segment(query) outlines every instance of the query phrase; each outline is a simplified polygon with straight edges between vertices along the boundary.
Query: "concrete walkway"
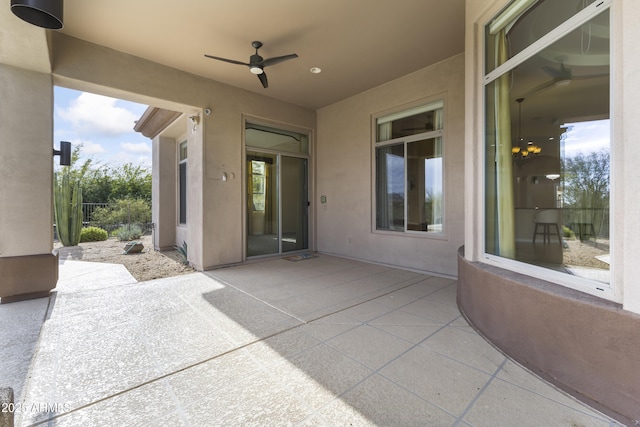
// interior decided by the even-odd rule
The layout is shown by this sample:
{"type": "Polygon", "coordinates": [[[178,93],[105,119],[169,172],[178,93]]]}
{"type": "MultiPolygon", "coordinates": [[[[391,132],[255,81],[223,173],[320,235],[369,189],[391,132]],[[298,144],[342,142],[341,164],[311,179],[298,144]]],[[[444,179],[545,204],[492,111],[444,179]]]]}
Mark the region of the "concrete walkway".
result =
{"type": "MultiPolygon", "coordinates": [[[[313,426],[369,425],[428,426],[613,426],[617,423],[562,393],[515,364],[479,337],[461,316],[455,303],[455,281],[392,268],[321,255],[297,262],[279,259],[138,284],[121,266],[68,261],[61,265],[61,280],[50,301],[40,300],[0,306],[0,322],[10,318],[16,331],[26,328],[25,340],[2,348],[2,356],[33,352],[28,378],[23,366],[9,382],[20,385],[16,425],[81,426],[127,425],[200,426],[273,426],[288,425],[313,426]],[[36,343],[38,324],[43,326],[36,343]]],[[[3,363],[0,375],[8,371],[3,363]]]]}

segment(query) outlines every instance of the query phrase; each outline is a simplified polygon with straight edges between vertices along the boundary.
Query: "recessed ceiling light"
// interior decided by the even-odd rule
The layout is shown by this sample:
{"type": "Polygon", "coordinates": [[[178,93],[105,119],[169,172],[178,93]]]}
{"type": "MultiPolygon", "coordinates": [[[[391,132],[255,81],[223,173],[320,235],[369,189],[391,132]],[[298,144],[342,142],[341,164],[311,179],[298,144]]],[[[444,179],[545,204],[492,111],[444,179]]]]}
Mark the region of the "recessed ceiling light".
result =
{"type": "Polygon", "coordinates": [[[317,74],[322,72],[321,68],[318,67],[314,67],[310,69],[311,73],[317,74]]]}

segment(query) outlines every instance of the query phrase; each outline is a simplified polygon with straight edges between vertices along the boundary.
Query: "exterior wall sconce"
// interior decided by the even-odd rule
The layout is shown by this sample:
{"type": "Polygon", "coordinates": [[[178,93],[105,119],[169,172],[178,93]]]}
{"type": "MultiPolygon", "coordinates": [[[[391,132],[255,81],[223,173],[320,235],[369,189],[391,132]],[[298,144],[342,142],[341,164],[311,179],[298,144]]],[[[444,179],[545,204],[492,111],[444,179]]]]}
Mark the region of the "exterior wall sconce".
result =
{"type": "Polygon", "coordinates": [[[71,157],[72,151],[71,146],[71,142],[65,141],[60,141],[60,150],[53,149],[53,156],[60,155],[60,166],[71,166],[71,157]]]}
{"type": "Polygon", "coordinates": [[[63,0],[11,0],[11,9],[14,14],[21,19],[33,25],[48,29],[63,29],[63,0]]]}
{"type": "Polygon", "coordinates": [[[191,121],[193,125],[192,130],[193,133],[196,133],[197,129],[197,125],[199,124],[200,120],[200,116],[198,115],[192,115],[194,116],[189,116],[189,120],[191,121]]]}

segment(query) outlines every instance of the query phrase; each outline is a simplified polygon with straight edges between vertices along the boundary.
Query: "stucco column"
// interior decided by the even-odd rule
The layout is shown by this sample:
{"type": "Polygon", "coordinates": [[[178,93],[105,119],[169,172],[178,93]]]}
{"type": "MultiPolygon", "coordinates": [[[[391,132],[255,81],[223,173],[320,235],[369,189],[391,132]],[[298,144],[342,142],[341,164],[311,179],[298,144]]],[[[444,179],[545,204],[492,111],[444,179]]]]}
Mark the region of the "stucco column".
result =
{"type": "Polygon", "coordinates": [[[636,142],[640,131],[640,122],[637,117],[640,110],[640,99],[638,95],[640,88],[640,47],[637,42],[640,32],[640,3],[635,0],[619,0],[614,3],[612,24],[613,38],[612,70],[614,134],[611,143],[612,147],[611,166],[612,175],[613,213],[611,224],[614,237],[613,244],[612,267],[615,289],[621,291],[624,309],[640,314],[640,264],[638,260],[640,256],[640,245],[637,240],[640,235],[640,223],[637,218],[640,213],[640,170],[637,165],[640,154],[640,145],[636,142]]]}
{"type": "MultiPolygon", "coordinates": [[[[190,120],[187,127],[188,142],[187,181],[187,229],[188,259],[191,266],[197,270],[201,271],[207,267],[204,261],[205,257],[205,240],[210,242],[211,236],[207,229],[205,222],[205,213],[203,201],[209,191],[205,177],[204,124],[201,111],[187,112],[188,117],[197,116],[199,121],[195,127],[190,120]]],[[[208,210],[207,214],[213,213],[208,210]]]]}
{"type": "Polygon", "coordinates": [[[57,284],[58,272],[57,257],[52,254],[53,240],[52,178],[53,172],[53,85],[51,75],[0,64],[0,153],[0,265],[0,296],[3,304],[12,300],[45,296],[57,284]]]}
{"type": "Polygon", "coordinates": [[[176,141],[172,138],[157,136],[152,141],[152,213],[152,220],[155,226],[154,235],[154,247],[158,250],[170,248],[176,244],[176,227],[177,177],[176,173],[177,161],[176,141]]]}

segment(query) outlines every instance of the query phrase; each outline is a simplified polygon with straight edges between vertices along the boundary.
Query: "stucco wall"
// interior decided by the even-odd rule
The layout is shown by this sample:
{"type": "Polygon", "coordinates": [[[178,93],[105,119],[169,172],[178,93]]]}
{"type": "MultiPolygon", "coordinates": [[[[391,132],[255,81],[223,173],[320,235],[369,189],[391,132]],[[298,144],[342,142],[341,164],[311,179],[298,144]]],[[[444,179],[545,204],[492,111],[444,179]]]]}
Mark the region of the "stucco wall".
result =
{"type": "Polygon", "coordinates": [[[0,63],[0,99],[2,103],[0,110],[0,228],[0,295],[3,303],[11,300],[44,296],[56,285],[58,273],[58,258],[52,254],[53,244],[53,209],[52,205],[53,149],[53,88],[50,74],[24,70],[0,63]]]}
{"type": "Polygon", "coordinates": [[[53,37],[53,72],[57,82],[78,89],[87,90],[184,112],[201,114],[201,121],[190,141],[188,171],[189,180],[188,215],[189,230],[188,239],[190,263],[199,269],[243,261],[243,233],[242,142],[242,116],[246,114],[315,131],[316,117],[315,111],[272,99],[266,96],[232,87],[224,84],[60,34],[54,32],[53,37]],[[213,114],[209,117],[202,115],[202,108],[212,108],[213,114]],[[222,172],[226,172],[231,179],[221,181],[222,172]]]}
{"type": "Polygon", "coordinates": [[[2,103],[0,110],[0,219],[0,257],[4,257],[51,253],[53,246],[53,209],[52,204],[53,146],[53,89],[51,75],[30,71],[0,64],[0,99],[2,103]]]}
{"type": "Polygon", "coordinates": [[[153,140],[153,147],[152,200],[152,220],[155,225],[154,236],[154,248],[159,249],[171,248],[176,244],[176,210],[177,196],[176,192],[177,180],[177,151],[175,139],[161,136],[156,136],[153,140]]]}
{"type": "Polygon", "coordinates": [[[587,403],[629,425],[639,425],[640,416],[640,316],[621,309],[619,305],[532,277],[476,262],[469,262],[460,255],[457,295],[459,307],[473,326],[504,352],[537,374],[587,403]]]}
{"type": "Polygon", "coordinates": [[[458,55],[335,104],[318,110],[317,179],[316,195],[318,251],[423,270],[452,276],[456,275],[456,251],[463,241],[463,193],[464,159],[462,152],[464,145],[464,55],[458,55]],[[372,115],[422,100],[428,100],[445,99],[444,173],[445,221],[445,236],[440,238],[393,233],[378,233],[373,225],[373,156],[372,115]],[[320,204],[320,195],[327,195],[327,204],[320,204]]]}

